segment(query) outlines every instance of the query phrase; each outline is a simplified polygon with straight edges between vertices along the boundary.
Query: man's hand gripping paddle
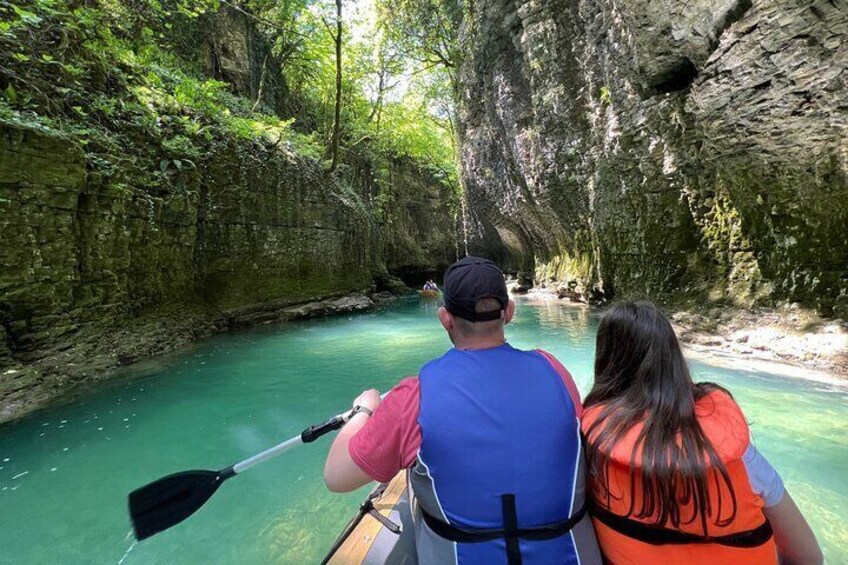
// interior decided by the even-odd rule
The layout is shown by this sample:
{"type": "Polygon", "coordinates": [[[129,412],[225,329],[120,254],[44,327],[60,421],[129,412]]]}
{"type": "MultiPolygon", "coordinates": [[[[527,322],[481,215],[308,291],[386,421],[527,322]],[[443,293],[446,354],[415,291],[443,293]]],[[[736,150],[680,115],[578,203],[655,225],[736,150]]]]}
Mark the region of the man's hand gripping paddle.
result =
{"type": "Polygon", "coordinates": [[[201,470],[184,471],[161,478],[134,491],[129,494],[129,511],[136,538],[140,541],[159,533],[181,522],[200,509],[217,490],[223,482],[259,464],[284,453],[293,448],[311,442],[328,433],[339,429],[345,425],[354,414],[352,410],[333,417],[321,424],[307,428],[300,434],[265,451],[238,463],[217,471],[201,470]]]}

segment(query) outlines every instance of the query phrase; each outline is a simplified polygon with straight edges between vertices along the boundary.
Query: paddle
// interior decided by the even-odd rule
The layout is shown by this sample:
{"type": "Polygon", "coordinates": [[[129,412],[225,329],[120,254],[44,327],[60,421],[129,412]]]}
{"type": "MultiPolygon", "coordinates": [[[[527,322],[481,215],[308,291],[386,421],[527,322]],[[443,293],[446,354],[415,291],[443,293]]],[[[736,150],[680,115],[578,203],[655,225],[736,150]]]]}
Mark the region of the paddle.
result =
{"type": "Polygon", "coordinates": [[[353,411],[336,416],[318,425],[307,428],[301,434],[241,462],[218,471],[200,470],[187,471],[169,475],[129,493],[129,511],[136,538],[140,541],[152,536],[181,522],[200,509],[217,490],[224,481],[246,470],[302,444],[309,443],[330,432],[340,429],[352,417],[353,411]]]}

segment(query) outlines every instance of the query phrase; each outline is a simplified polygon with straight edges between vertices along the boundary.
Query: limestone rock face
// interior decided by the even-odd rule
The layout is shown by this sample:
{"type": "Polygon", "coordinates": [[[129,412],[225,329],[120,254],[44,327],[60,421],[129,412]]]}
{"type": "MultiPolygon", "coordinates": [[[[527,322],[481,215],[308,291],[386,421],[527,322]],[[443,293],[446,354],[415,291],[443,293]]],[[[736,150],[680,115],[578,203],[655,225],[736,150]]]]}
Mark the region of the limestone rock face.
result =
{"type": "Polygon", "coordinates": [[[513,262],[536,271],[538,278],[559,281],[599,299],[611,295],[688,296],[740,303],[786,299],[812,305],[824,313],[848,316],[848,5],[845,0],[735,0],[678,2],[674,0],[516,0],[476,0],[464,28],[466,57],[460,73],[462,168],[476,244],[488,249],[497,238],[513,262]]]}
{"type": "Polygon", "coordinates": [[[435,177],[431,171],[423,170],[406,161],[397,161],[388,168],[390,178],[386,184],[392,188],[384,193],[378,204],[382,212],[379,216],[380,239],[383,243],[381,251],[389,271],[397,276],[436,272],[440,274],[457,259],[456,234],[456,215],[455,204],[458,199],[454,189],[449,182],[435,177]]]}
{"type": "Polygon", "coordinates": [[[103,369],[167,350],[246,317],[244,307],[251,307],[251,316],[264,309],[263,321],[281,317],[267,311],[370,288],[375,250],[368,213],[357,195],[322,172],[319,164],[281,151],[241,142],[225,143],[186,174],[184,189],[164,197],[153,197],[142,191],[98,183],[97,177],[87,174],[84,152],[70,138],[0,122],[0,366],[0,421],[59,393],[73,383],[103,376],[103,369]]]}
{"type": "Polygon", "coordinates": [[[258,31],[248,15],[230,6],[222,5],[220,10],[199,20],[197,27],[205,32],[201,42],[201,56],[206,72],[212,77],[230,84],[234,92],[255,101],[255,106],[280,115],[286,115],[292,111],[292,97],[284,76],[274,56],[267,38],[258,31]]]}
{"type": "MultiPolygon", "coordinates": [[[[63,394],[73,385],[107,377],[112,368],[167,351],[222,329],[361,309],[382,298],[377,290],[408,290],[394,275],[433,273],[456,259],[456,192],[449,177],[361,145],[345,154],[344,163],[331,175],[317,161],[299,155],[291,142],[256,137],[248,140],[225,127],[210,127],[207,136],[190,139],[163,131],[137,131],[122,120],[99,122],[133,153],[131,160],[98,146],[102,132],[94,132],[93,138],[65,136],[54,129],[60,121],[17,116],[14,123],[0,120],[0,422],[15,417],[63,394]],[[167,144],[181,138],[178,150],[167,144]]],[[[188,68],[225,82],[247,109],[295,121],[295,126],[309,133],[315,128],[312,111],[289,87],[268,39],[244,10],[222,4],[221,9],[193,18],[174,19],[163,45],[188,68]]],[[[160,108],[162,125],[175,118],[160,108]]],[[[98,96],[122,96],[111,92],[90,92],[98,96]]]]}
{"type": "Polygon", "coordinates": [[[206,301],[222,309],[238,305],[267,302],[283,297],[291,301],[303,301],[368,287],[371,281],[372,245],[368,214],[364,204],[353,191],[328,177],[317,162],[284,153],[242,152],[235,143],[212,159],[208,159],[200,174],[198,226],[198,246],[195,256],[200,278],[198,282],[206,301]]]}

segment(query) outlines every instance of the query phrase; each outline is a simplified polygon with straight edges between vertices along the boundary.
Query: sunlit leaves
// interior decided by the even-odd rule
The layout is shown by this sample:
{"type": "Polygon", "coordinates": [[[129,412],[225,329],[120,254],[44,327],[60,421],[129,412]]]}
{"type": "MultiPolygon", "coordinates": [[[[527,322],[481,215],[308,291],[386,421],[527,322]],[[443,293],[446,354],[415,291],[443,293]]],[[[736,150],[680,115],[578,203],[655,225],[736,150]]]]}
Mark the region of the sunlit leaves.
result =
{"type": "Polygon", "coordinates": [[[12,4],[11,7],[22,23],[26,25],[38,25],[43,19],[36,14],[16,5],[12,4]]]}
{"type": "Polygon", "coordinates": [[[459,61],[458,31],[463,17],[464,0],[378,0],[377,4],[382,20],[386,22],[392,41],[402,49],[406,56],[425,64],[440,65],[450,68],[457,68],[459,61]]]}
{"type": "Polygon", "coordinates": [[[6,99],[12,105],[16,104],[17,100],[17,95],[16,91],[13,86],[14,85],[9,84],[5,90],[4,95],[6,99]]]}
{"type": "MultiPolygon", "coordinates": [[[[74,2],[67,0],[0,0],[0,101],[7,111],[28,112],[80,133],[84,146],[90,141],[107,153],[122,153],[123,137],[158,140],[159,153],[149,158],[148,170],[158,175],[161,160],[168,161],[168,174],[184,171],[173,163],[198,160],[205,147],[229,136],[263,142],[282,149],[322,159],[332,131],[335,88],[335,58],[333,41],[325,22],[334,23],[334,0],[105,0],[74,2]],[[242,12],[273,46],[271,58],[284,75],[286,100],[297,123],[256,112],[264,107],[232,93],[230,85],[204,76],[196,64],[179,56],[173,41],[185,27],[209,25],[204,17],[224,6],[242,12]]],[[[455,175],[452,121],[452,77],[449,64],[433,63],[435,50],[453,62],[452,26],[439,36],[428,35],[426,25],[454,21],[448,0],[430,4],[424,0],[402,0],[389,12],[390,0],[345,0],[341,136],[342,158],[408,158],[449,178],[455,175]]]]}

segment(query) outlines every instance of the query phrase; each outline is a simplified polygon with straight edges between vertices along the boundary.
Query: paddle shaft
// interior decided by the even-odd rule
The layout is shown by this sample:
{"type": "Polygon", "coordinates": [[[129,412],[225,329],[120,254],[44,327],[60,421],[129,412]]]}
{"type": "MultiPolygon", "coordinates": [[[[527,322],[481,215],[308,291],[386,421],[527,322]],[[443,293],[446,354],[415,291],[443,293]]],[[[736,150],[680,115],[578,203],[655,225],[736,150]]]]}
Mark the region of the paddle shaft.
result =
{"type": "MultiPolygon", "coordinates": [[[[328,433],[340,429],[352,418],[352,411],[337,415],[321,424],[309,427],[300,434],[262,452],[221,471],[223,478],[229,478],[235,474],[239,474],[259,464],[284,453],[289,450],[305,443],[309,443],[328,433]]],[[[389,393],[385,393],[380,396],[382,400],[389,393]]]]}
{"type": "Polygon", "coordinates": [[[129,494],[128,501],[130,516],[137,539],[141,541],[169,528],[183,521],[200,509],[214,494],[223,482],[244,471],[300,445],[313,442],[320,437],[343,427],[354,415],[356,411],[352,410],[346,413],[340,414],[318,425],[307,428],[300,434],[269,449],[236,464],[217,471],[201,470],[186,471],[169,475],[135,490],[129,494]]]}

